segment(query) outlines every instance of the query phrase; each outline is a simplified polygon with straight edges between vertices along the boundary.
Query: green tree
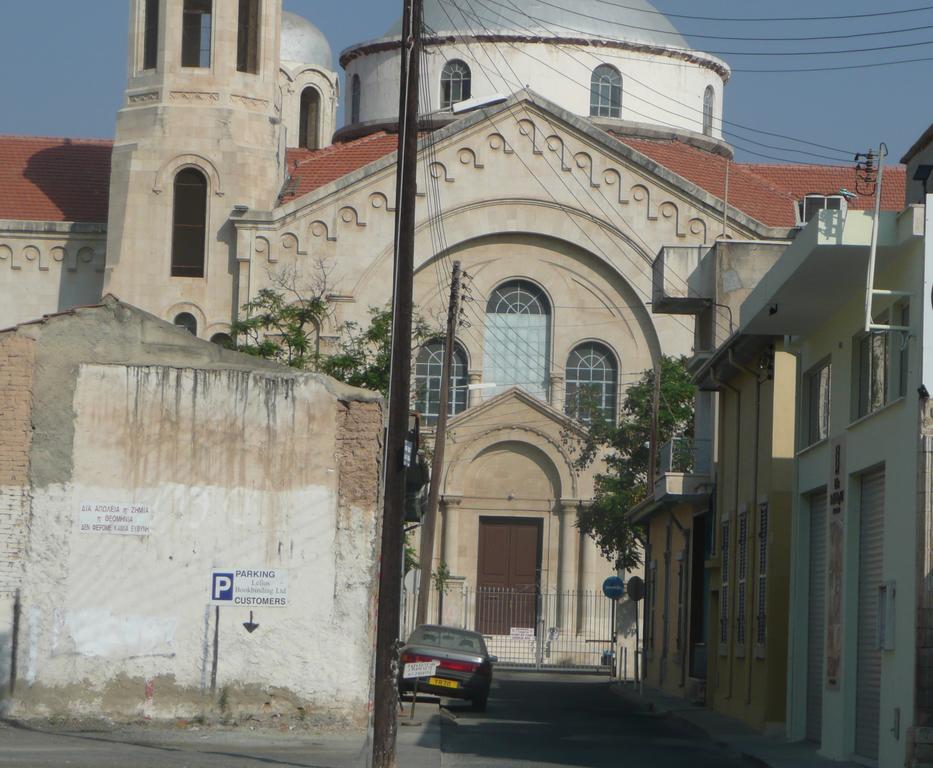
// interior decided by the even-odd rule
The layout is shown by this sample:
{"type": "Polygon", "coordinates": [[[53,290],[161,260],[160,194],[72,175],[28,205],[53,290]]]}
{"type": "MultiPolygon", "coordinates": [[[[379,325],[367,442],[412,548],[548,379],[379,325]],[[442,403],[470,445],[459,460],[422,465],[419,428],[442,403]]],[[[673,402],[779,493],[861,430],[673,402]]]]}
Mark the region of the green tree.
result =
{"type": "MultiPolygon", "coordinates": [[[[578,411],[586,416],[587,432],[580,445],[576,463],[581,470],[601,458],[605,463],[605,469],[596,476],[594,502],[580,511],[577,524],[579,529],[593,538],[604,556],[621,569],[631,569],[640,564],[640,543],[638,530],[629,520],[628,513],[647,497],[654,381],[654,369],[649,369],[626,393],[619,422],[614,424],[601,417],[596,409],[586,408],[585,395],[578,411]]],[[[658,425],[659,431],[658,446],[675,437],[692,438],[695,388],[686,367],[686,358],[664,357],[661,361],[661,392],[658,425]]]]}

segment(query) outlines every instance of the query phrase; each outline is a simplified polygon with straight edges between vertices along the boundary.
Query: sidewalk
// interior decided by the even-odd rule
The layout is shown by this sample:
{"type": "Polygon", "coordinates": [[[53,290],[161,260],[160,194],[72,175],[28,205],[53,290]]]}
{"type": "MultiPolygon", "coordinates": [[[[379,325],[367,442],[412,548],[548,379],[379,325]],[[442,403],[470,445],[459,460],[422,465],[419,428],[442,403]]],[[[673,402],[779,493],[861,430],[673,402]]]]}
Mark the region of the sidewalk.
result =
{"type": "MultiPolygon", "coordinates": [[[[415,726],[407,726],[400,724],[407,720],[407,711],[402,714],[398,731],[397,746],[397,765],[403,768],[441,768],[441,715],[436,704],[423,704],[419,701],[417,720],[423,724],[415,726]]],[[[406,702],[406,710],[410,703],[406,702]]]]}
{"type": "Polygon", "coordinates": [[[706,734],[710,740],[725,747],[766,768],[861,768],[856,763],[832,761],[817,755],[817,746],[809,742],[788,742],[781,736],[764,735],[737,720],[647,687],[641,696],[632,686],[613,683],[612,688],[615,693],[655,713],[660,717],[668,716],[679,718],[706,734]]]}

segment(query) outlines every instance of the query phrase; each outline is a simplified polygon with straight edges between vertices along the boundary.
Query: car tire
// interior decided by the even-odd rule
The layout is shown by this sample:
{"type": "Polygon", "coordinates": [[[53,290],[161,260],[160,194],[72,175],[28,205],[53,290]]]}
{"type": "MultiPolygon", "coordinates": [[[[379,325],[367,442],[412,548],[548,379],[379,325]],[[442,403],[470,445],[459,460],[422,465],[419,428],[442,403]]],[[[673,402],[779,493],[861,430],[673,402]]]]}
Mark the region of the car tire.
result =
{"type": "Polygon", "coordinates": [[[471,707],[472,711],[477,712],[485,712],[487,708],[487,704],[488,694],[481,697],[471,699],[471,707]]]}

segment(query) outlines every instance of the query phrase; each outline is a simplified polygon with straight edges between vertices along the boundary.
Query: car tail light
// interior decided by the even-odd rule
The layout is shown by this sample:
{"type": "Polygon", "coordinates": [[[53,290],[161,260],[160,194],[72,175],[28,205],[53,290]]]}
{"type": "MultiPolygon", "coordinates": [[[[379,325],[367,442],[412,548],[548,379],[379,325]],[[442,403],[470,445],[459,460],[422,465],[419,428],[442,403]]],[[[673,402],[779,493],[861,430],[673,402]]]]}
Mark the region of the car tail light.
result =
{"type": "Polygon", "coordinates": [[[434,657],[416,654],[404,653],[399,657],[402,664],[426,662],[437,661],[434,657]]]}
{"type": "Polygon", "coordinates": [[[440,668],[453,671],[468,672],[474,672],[479,668],[479,664],[471,662],[465,662],[449,660],[440,660],[440,668]]]}

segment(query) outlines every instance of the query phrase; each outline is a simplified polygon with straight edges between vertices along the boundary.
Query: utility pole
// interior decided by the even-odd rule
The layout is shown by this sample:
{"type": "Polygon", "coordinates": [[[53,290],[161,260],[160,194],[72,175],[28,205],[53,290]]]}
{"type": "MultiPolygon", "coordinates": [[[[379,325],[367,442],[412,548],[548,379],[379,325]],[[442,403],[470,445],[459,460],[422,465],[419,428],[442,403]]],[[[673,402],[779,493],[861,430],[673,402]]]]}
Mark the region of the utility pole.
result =
{"type": "Polygon", "coordinates": [[[427,508],[422,526],[420,555],[421,575],[416,618],[416,625],[426,624],[428,607],[431,590],[431,578],[439,496],[444,463],[444,459],[450,392],[450,383],[455,341],[460,309],[461,265],[460,261],[455,261],[453,266],[440,390],[440,395],[427,508]]]}
{"type": "Polygon", "coordinates": [[[648,496],[652,497],[657,474],[657,464],[659,436],[659,418],[661,387],[661,373],[663,362],[660,358],[654,367],[653,380],[653,390],[651,420],[651,431],[649,443],[648,484],[648,496]]]}
{"type": "Polygon", "coordinates": [[[417,180],[418,121],[422,17],[423,0],[405,0],[400,46],[401,62],[398,164],[396,190],[396,216],[391,367],[388,422],[384,460],[384,494],[375,663],[372,768],[396,768],[396,743],[398,723],[398,643],[403,555],[403,529],[405,486],[405,442],[408,430],[410,406],[411,333],[413,309],[412,293],[417,180]]]}

